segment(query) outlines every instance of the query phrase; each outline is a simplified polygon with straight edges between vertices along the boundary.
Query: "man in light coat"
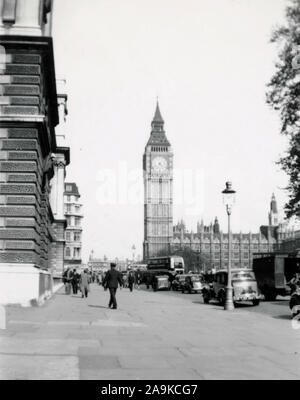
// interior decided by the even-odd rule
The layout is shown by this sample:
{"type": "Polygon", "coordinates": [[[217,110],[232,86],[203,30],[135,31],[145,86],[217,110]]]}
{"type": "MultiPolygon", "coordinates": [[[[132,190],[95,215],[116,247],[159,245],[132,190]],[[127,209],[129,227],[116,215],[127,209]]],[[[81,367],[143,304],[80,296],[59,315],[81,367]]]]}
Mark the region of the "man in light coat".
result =
{"type": "Polygon", "coordinates": [[[81,274],[80,279],[80,289],[82,293],[82,298],[86,298],[88,297],[88,293],[90,289],[89,287],[90,281],[90,277],[86,268],[81,274]]]}

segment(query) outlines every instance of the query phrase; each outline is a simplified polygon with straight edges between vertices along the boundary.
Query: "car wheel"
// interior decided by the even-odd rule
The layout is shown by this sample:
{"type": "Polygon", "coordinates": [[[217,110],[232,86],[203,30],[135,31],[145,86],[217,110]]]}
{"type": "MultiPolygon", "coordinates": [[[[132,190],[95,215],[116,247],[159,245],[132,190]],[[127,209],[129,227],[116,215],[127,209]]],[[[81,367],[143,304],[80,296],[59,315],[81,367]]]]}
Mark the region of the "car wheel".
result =
{"type": "Polygon", "coordinates": [[[256,299],[252,301],[253,305],[254,306],[258,306],[260,304],[260,300],[258,299],[256,299]]]}
{"type": "Polygon", "coordinates": [[[300,312],[300,302],[298,298],[296,298],[292,297],[290,301],[289,306],[292,312],[292,318],[295,318],[300,312]],[[294,308],[296,308],[296,312],[295,310],[294,308]]]}
{"type": "Polygon", "coordinates": [[[300,310],[299,309],[295,311],[294,309],[293,311],[294,306],[297,306],[297,304],[294,304],[292,308],[291,307],[292,313],[292,319],[296,318],[300,313],[300,310]]]}

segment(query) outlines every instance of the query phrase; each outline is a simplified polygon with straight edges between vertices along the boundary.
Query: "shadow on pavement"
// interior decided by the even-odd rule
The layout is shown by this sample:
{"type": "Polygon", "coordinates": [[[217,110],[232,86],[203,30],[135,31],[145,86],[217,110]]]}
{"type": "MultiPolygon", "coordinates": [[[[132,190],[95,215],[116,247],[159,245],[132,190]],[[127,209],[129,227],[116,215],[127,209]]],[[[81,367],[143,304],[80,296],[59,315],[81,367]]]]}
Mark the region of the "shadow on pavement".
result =
{"type": "Polygon", "coordinates": [[[259,306],[254,306],[253,304],[249,302],[250,303],[235,303],[235,308],[252,308],[257,307],[259,306]]]}
{"type": "Polygon", "coordinates": [[[109,309],[108,308],[107,306],[93,305],[88,305],[88,307],[97,308],[109,309]]]}
{"type": "Polygon", "coordinates": [[[288,320],[292,320],[291,315],[287,314],[282,315],[274,316],[272,317],[275,319],[279,319],[288,320]]]}
{"type": "Polygon", "coordinates": [[[214,302],[207,304],[204,303],[200,301],[194,301],[191,303],[196,304],[201,304],[203,306],[209,307],[216,310],[224,310],[224,307],[215,302],[214,304],[214,302]]]}
{"type": "Polygon", "coordinates": [[[276,300],[278,301],[274,301],[268,302],[269,301],[264,301],[265,303],[269,303],[273,305],[286,306],[288,305],[288,300],[276,300]]]}
{"type": "MultiPolygon", "coordinates": [[[[204,304],[203,301],[193,301],[192,303],[196,304],[200,304],[206,306],[210,306],[210,307],[214,306],[214,309],[219,309],[223,310],[224,308],[224,306],[219,304],[218,302],[211,302],[208,304],[204,304]]],[[[257,306],[253,306],[252,303],[235,303],[235,308],[237,309],[242,308],[253,308],[257,306]]]]}

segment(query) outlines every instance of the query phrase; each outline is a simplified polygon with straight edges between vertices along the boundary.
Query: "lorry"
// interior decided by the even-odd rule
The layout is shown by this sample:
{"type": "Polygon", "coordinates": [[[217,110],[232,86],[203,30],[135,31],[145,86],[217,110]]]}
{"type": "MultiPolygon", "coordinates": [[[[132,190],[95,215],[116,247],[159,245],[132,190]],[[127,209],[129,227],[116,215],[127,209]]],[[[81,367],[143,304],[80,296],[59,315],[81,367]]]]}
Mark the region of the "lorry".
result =
{"type": "Polygon", "coordinates": [[[291,288],[288,284],[295,274],[300,272],[300,257],[295,257],[285,253],[272,253],[260,254],[254,254],[253,263],[253,269],[258,285],[259,290],[264,296],[266,301],[274,301],[278,295],[283,296],[291,295],[291,288]]]}

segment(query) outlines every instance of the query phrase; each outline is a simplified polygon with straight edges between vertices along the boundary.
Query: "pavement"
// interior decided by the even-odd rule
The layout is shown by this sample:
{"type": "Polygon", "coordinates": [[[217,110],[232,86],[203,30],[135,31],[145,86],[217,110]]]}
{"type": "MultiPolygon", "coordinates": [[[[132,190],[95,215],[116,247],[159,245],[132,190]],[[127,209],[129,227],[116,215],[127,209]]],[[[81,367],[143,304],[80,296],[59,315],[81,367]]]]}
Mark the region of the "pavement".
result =
{"type": "Polygon", "coordinates": [[[6,307],[6,330],[0,330],[0,380],[167,380],[256,379],[295,380],[300,378],[300,328],[297,324],[292,325],[288,307],[285,314],[277,318],[249,311],[245,308],[239,308],[232,312],[225,311],[219,306],[201,304],[200,295],[193,295],[193,299],[181,296],[168,296],[164,293],[144,290],[134,290],[131,294],[128,289],[118,290],[117,297],[119,307],[116,311],[107,308],[109,292],[94,284],[88,299],[83,299],[78,295],[65,295],[62,288],[45,305],[36,308],[6,307]]]}

